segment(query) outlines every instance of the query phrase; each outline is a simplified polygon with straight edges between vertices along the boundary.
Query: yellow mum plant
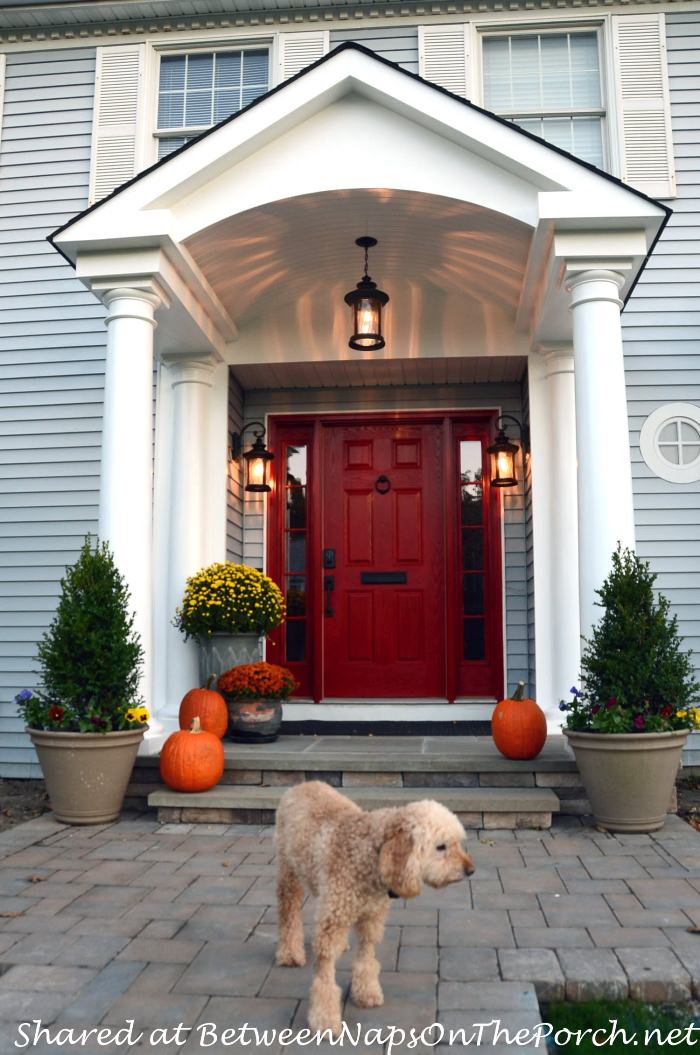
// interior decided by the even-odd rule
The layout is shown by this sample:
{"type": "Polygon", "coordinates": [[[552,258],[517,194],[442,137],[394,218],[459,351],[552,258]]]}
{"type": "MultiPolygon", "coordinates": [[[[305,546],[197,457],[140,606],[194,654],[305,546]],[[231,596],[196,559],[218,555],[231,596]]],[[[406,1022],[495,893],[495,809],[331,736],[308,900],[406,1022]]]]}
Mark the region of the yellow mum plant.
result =
{"type": "Polygon", "coordinates": [[[283,622],[285,617],[285,606],[281,590],[271,579],[256,569],[245,565],[226,562],[212,564],[188,578],[182,604],[176,611],[174,625],[185,634],[186,638],[206,638],[217,632],[230,633],[256,633],[261,635],[273,630],[283,622]]]}

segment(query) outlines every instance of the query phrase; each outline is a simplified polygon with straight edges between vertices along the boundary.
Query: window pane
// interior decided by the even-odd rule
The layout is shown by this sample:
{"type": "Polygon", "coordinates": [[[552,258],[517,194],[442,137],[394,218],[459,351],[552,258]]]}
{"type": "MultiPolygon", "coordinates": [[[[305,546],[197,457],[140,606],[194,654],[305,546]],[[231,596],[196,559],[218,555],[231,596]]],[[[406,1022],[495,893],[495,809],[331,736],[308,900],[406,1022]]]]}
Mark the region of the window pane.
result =
{"type": "Polygon", "coordinates": [[[485,658],[485,643],[484,620],[478,619],[468,619],[464,621],[463,658],[466,660],[480,660],[485,658]]]}
{"type": "Polygon", "coordinates": [[[158,128],[175,128],[184,126],[184,95],[177,93],[161,95],[159,99],[158,116],[158,128]]]}
{"type": "Polygon", "coordinates": [[[678,445],[674,443],[675,444],[659,444],[659,449],[662,456],[670,463],[678,465],[680,462],[680,449],[678,445]]]}
{"type": "Polygon", "coordinates": [[[700,439],[700,433],[696,427],[688,422],[680,422],[681,438],[685,442],[697,443],[700,439]]]}
{"type": "Polygon", "coordinates": [[[684,445],[682,452],[682,461],[684,465],[688,465],[696,460],[700,454],[700,445],[684,445]]]}
{"type": "Polygon", "coordinates": [[[160,138],[158,142],[158,158],[161,159],[165,157],[188,142],[194,137],[177,136],[171,137],[160,138]]]}
{"type": "Polygon", "coordinates": [[[187,91],[202,89],[211,89],[213,76],[213,66],[214,58],[213,54],[198,54],[192,53],[187,56],[187,70],[186,85],[187,91]]]}
{"type": "Polygon", "coordinates": [[[290,572],[304,572],[306,569],[306,532],[287,533],[287,570],[290,572]]]}
{"type": "Polygon", "coordinates": [[[482,448],[481,441],[460,441],[461,516],[462,524],[480,524],[483,518],[482,507],[482,448]]]}
{"type": "Polygon", "coordinates": [[[462,531],[462,566],[465,571],[483,569],[483,529],[476,529],[462,531]]]}
{"type": "Polygon", "coordinates": [[[210,125],[212,122],[212,100],[211,93],[207,91],[198,91],[187,94],[186,100],[185,119],[184,124],[188,126],[210,125]]]}
{"type": "Polygon", "coordinates": [[[286,603],[288,617],[303,616],[306,614],[306,582],[305,577],[298,576],[290,577],[287,580],[286,603]]]}
{"type": "Polygon", "coordinates": [[[241,108],[249,105],[262,95],[266,91],[266,87],[256,86],[246,86],[243,88],[241,102],[241,108]]]}
{"type": "Polygon", "coordinates": [[[483,602],[483,575],[479,574],[465,574],[463,577],[463,610],[465,615],[476,614],[482,613],[484,609],[483,602]]]}
{"type": "Polygon", "coordinates": [[[285,625],[286,629],[286,662],[302,662],[305,658],[305,647],[306,625],[305,620],[288,620],[285,625]]]}
{"type": "Polygon", "coordinates": [[[215,124],[241,109],[240,108],[240,89],[229,89],[215,92],[213,120],[215,124]]]}
{"type": "Polygon", "coordinates": [[[307,479],[307,449],[305,445],[300,447],[289,446],[287,449],[287,485],[306,485],[307,479]]]}
{"type": "Polygon", "coordinates": [[[215,74],[215,85],[217,88],[228,87],[233,87],[240,88],[242,59],[240,52],[225,52],[216,55],[215,74]]]}
{"type": "Polygon", "coordinates": [[[160,91],[180,90],[184,90],[185,76],[186,56],[180,55],[178,56],[162,56],[160,66],[160,91]]]}
{"type": "Polygon", "coordinates": [[[294,529],[304,529],[306,526],[306,488],[293,487],[287,489],[286,504],[286,527],[294,529]]]}
{"type": "Polygon", "coordinates": [[[247,51],[243,53],[243,82],[247,85],[254,85],[263,86],[266,90],[268,82],[268,52],[265,50],[247,51]]]}
{"type": "Polygon", "coordinates": [[[659,442],[677,442],[678,434],[677,432],[678,424],[675,420],[665,425],[659,434],[659,442]]]}

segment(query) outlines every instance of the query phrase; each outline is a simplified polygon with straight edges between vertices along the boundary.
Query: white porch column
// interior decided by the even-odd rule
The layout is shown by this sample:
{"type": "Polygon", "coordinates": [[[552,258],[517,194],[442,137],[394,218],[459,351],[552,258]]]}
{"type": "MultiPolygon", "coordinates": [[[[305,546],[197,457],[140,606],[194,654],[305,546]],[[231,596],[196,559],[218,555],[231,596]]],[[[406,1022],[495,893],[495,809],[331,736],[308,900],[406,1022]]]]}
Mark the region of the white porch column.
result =
{"type": "Polygon", "coordinates": [[[177,716],[180,702],[185,692],[199,684],[197,643],[185,640],[181,633],[170,623],[182,599],[186,578],[208,563],[208,520],[210,505],[206,482],[208,478],[209,425],[214,369],[213,362],[202,359],[165,359],[164,383],[170,380],[172,400],[171,411],[169,530],[167,584],[168,630],[165,705],[161,717],[166,720],[177,716]]]}
{"type": "Polygon", "coordinates": [[[559,732],[562,716],[557,706],[578,678],[580,662],[580,637],[578,576],[578,542],[576,440],[573,348],[565,346],[561,348],[548,348],[530,355],[528,367],[532,454],[532,484],[535,596],[536,697],[546,713],[550,731],[559,732]]]}
{"type": "Polygon", "coordinates": [[[135,614],[135,628],[140,636],[144,651],[141,692],[148,707],[152,704],[152,535],[153,371],[154,313],[162,301],[155,292],[131,288],[115,288],[104,293],[103,300],[107,307],[107,343],[100,487],[99,537],[110,545],[118,568],[127,581],[135,614]]]}
{"type": "Polygon", "coordinates": [[[593,269],[578,272],[567,279],[567,288],[571,294],[575,371],[576,431],[578,460],[579,573],[581,632],[586,637],[600,614],[595,593],[610,571],[612,554],[618,542],[634,548],[634,521],[631,467],[620,314],[619,292],[624,280],[621,274],[612,270],[593,269]]]}

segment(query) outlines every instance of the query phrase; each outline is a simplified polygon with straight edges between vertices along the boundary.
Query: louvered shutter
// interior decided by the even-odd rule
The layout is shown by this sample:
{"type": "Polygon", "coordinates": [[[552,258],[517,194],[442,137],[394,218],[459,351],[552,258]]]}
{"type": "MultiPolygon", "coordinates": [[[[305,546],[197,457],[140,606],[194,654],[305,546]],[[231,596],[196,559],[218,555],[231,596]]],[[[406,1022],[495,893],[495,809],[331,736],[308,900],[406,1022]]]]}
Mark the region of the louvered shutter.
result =
{"type": "Polygon", "coordinates": [[[469,24],[423,26],[419,30],[419,67],[420,75],[427,80],[459,96],[466,98],[471,95],[469,41],[469,24]]]}
{"type": "Polygon", "coordinates": [[[665,39],[665,25],[663,14],[641,14],[626,16],[613,16],[613,41],[615,49],[622,179],[653,197],[667,198],[675,195],[675,182],[665,39]]]}
{"type": "Polygon", "coordinates": [[[329,51],[329,31],[323,31],[313,32],[284,33],[279,36],[279,84],[289,79],[314,62],[321,58],[329,51]]]}
{"type": "Polygon", "coordinates": [[[144,77],[145,45],[97,47],[97,58],[89,201],[92,203],[103,198],[136,174],[142,162],[141,156],[139,119],[143,109],[142,84],[144,77]]]}

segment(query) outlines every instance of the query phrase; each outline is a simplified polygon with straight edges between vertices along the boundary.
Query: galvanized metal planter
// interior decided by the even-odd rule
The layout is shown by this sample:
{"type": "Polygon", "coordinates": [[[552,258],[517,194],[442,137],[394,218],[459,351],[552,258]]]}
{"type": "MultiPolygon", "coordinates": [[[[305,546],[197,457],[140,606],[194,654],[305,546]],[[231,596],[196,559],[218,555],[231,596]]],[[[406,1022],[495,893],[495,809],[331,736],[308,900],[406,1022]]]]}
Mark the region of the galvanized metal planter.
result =
{"type": "Polygon", "coordinates": [[[225,671],[237,665],[259,662],[262,658],[262,638],[258,633],[230,634],[217,632],[205,638],[199,638],[199,659],[200,683],[203,687],[210,677],[216,679],[225,671]]]}

